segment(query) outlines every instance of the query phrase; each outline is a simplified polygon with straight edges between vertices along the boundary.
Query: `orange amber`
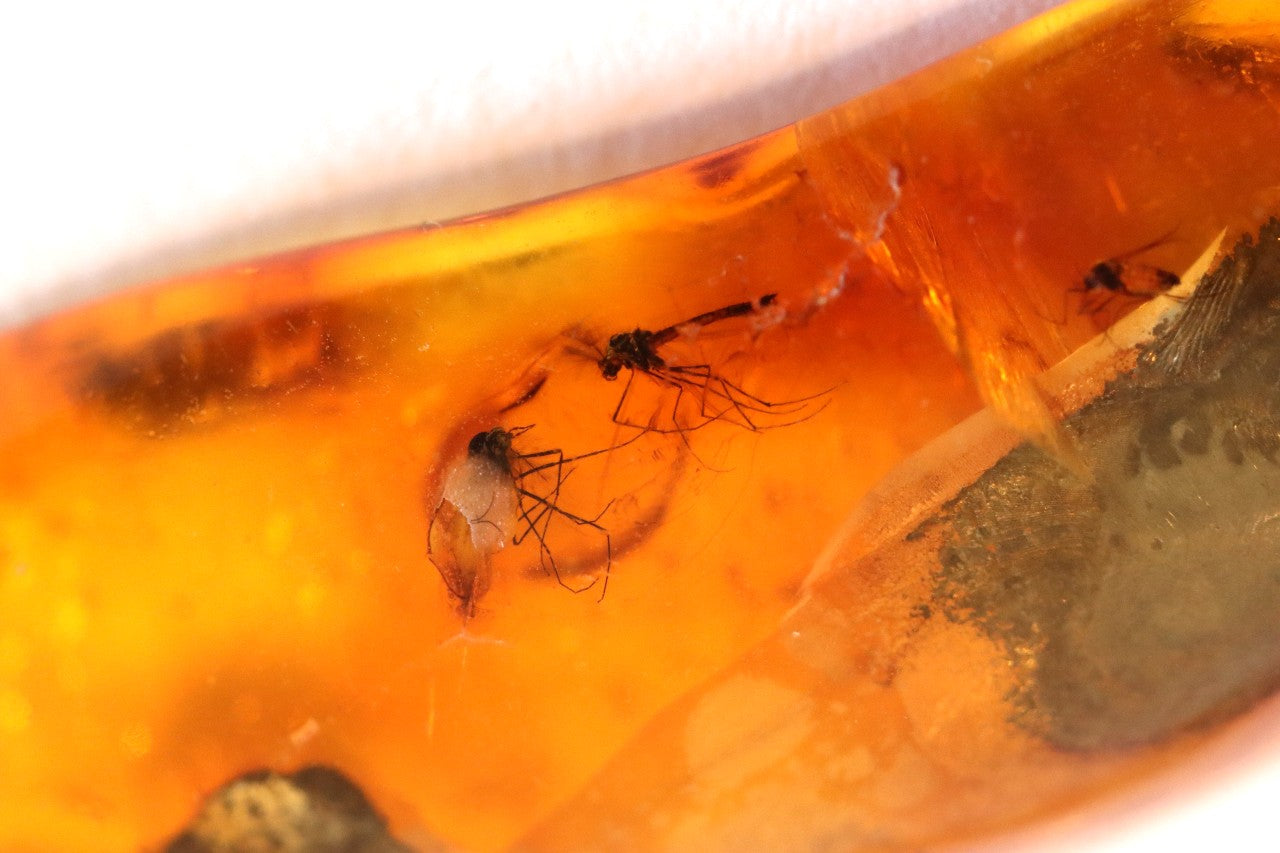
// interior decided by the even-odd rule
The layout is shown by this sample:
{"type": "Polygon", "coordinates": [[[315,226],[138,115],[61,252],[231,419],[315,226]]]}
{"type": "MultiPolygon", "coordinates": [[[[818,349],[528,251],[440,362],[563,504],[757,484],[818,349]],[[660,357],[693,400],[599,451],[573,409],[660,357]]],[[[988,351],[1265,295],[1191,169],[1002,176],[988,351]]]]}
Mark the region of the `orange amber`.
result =
{"type": "MultiPolygon", "coordinates": [[[[913,847],[969,837],[1063,809],[1170,762],[1259,695],[1256,672],[1280,667],[1269,657],[1201,715],[1123,706],[1142,726],[1083,729],[1044,693],[1052,617],[1014,632],[1017,610],[983,612],[981,589],[867,538],[914,518],[894,547],[929,539],[930,482],[897,477],[917,491],[863,499],[892,470],[986,405],[1070,476],[1105,478],[1106,456],[1079,449],[1080,431],[1063,422],[1085,391],[1054,392],[1039,376],[1139,300],[1083,313],[1075,293],[1090,267],[1174,231],[1143,262],[1181,272],[1221,233],[1256,233],[1276,207],[1280,15],[1269,1],[1075,3],[889,88],[778,132],[685,164],[518,209],[282,255],[141,288],[7,333],[0,342],[0,742],[0,843],[7,849],[135,849],[160,847],[192,820],[205,796],[245,771],[326,765],[356,781],[404,844],[482,849],[913,847]],[[612,451],[571,464],[553,499],[609,530],[609,555],[589,528],[563,521],[493,552],[489,584],[466,623],[427,554],[428,531],[448,474],[474,433],[531,424],[523,450],[612,451]],[[777,292],[777,313],[736,317],[671,342],[670,360],[709,366],[760,401],[823,400],[795,422],[748,425],[717,415],[696,429],[636,431],[616,421],[624,382],[606,383],[595,360],[611,333],[664,327],[706,311],[777,292]],[[569,592],[600,577],[608,560],[608,595],[569,592]]],[[[629,403],[642,412],[689,405],[654,385],[629,403]]],[[[1053,600],[1094,605],[1093,586],[1062,580],[1053,600]]],[[[1122,690],[1103,678],[1074,686],[1103,708],[1122,690]]],[[[1108,619],[1148,619],[1121,596],[1108,619]]]]}

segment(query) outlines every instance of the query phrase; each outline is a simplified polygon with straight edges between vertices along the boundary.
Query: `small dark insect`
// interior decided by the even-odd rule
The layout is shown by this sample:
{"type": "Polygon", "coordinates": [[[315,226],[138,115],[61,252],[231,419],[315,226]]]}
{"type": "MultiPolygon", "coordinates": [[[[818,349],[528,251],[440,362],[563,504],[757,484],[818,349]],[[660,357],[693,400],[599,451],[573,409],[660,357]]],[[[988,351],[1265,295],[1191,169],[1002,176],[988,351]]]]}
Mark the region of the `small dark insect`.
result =
{"type": "Polygon", "coordinates": [[[578,594],[595,586],[600,577],[578,588],[565,581],[547,541],[552,521],[559,518],[598,532],[604,538],[605,556],[601,600],[607,590],[613,548],[608,530],[598,522],[613,501],[589,518],[564,510],[558,503],[563,486],[574,470],[567,465],[617,449],[621,444],[567,458],[560,449],[519,452],[512,443],[531,429],[531,425],[508,429],[497,427],[477,433],[470,439],[466,455],[448,475],[428,533],[429,556],[464,613],[469,616],[476,600],[488,590],[490,557],[509,541],[516,547],[531,536],[538,542],[541,566],[565,588],[578,594]]]}
{"type": "Polygon", "coordinates": [[[1084,278],[1084,288],[1086,293],[1105,289],[1110,292],[1137,297],[1151,297],[1166,291],[1179,284],[1181,280],[1177,274],[1160,268],[1147,265],[1125,263],[1113,260],[1096,264],[1084,278]]]}
{"type": "Polygon", "coordinates": [[[1132,259],[1168,241],[1172,232],[1117,257],[1099,262],[1089,269],[1083,279],[1083,286],[1073,291],[1084,295],[1078,314],[1096,314],[1117,297],[1125,297],[1142,300],[1146,300],[1164,293],[1181,283],[1177,274],[1152,265],[1135,262],[1132,259]]]}
{"type": "Polygon", "coordinates": [[[812,416],[816,411],[806,411],[810,402],[824,396],[826,392],[786,401],[769,401],[753,394],[718,373],[708,364],[678,364],[670,362],[660,354],[659,348],[684,334],[729,319],[751,314],[775,303],[777,294],[769,293],[754,301],[740,302],[698,315],[682,322],[654,331],[639,329],[612,335],[597,362],[605,380],[614,381],[625,367],[630,373],[612,416],[614,423],[656,433],[684,433],[721,419],[730,420],[752,431],[786,425],[767,421],[769,417],[801,416],[787,422],[794,423],[812,416]],[[675,389],[676,395],[670,411],[670,427],[663,427],[656,412],[646,425],[628,420],[624,411],[637,372],[644,374],[659,385],[675,389]],[[697,418],[693,424],[681,424],[679,418],[680,407],[686,393],[695,396],[698,402],[697,418]]]}

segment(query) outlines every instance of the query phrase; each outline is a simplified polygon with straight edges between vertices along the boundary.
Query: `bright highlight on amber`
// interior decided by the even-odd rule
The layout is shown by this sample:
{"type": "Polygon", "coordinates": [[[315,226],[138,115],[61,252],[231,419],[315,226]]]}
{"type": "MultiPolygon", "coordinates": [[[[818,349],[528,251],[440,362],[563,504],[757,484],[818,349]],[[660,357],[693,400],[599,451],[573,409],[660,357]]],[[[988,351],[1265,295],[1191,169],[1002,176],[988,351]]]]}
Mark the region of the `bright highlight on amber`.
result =
{"type": "Polygon", "coordinates": [[[293,849],[470,849],[913,849],[965,840],[1074,808],[1178,761],[1271,694],[1280,679],[1280,570],[1272,558],[1280,412],[1275,410],[1280,198],[1280,16],[1270,2],[1076,3],[893,86],[773,134],[671,168],[490,216],[315,248],[148,286],[6,332],[0,344],[0,793],[0,848],[22,850],[237,850],[270,835],[293,849]]]}

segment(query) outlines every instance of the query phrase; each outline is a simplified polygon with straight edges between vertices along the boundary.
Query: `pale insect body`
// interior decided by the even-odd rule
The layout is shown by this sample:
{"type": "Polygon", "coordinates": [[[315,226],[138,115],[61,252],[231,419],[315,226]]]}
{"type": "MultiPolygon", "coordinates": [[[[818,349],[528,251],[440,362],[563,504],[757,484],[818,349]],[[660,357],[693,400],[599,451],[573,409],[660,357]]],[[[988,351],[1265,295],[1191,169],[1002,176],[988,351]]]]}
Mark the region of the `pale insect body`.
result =
{"type": "Polygon", "coordinates": [[[486,593],[490,585],[492,556],[514,537],[517,523],[517,503],[516,480],[506,453],[493,453],[490,440],[493,431],[480,432],[470,440],[466,454],[450,471],[445,480],[440,501],[433,514],[428,536],[428,554],[464,615],[472,615],[475,601],[486,593]]]}
{"type": "Polygon", "coordinates": [[[517,502],[515,477],[506,459],[494,457],[484,452],[474,437],[466,455],[454,468],[446,479],[442,497],[467,519],[472,544],[477,551],[491,553],[501,549],[514,534],[517,517],[517,502]]]}
{"type": "Polygon", "coordinates": [[[551,521],[557,517],[598,532],[604,538],[605,554],[603,597],[611,561],[611,541],[607,530],[597,522],[608,506],[592,519],[562,510],[556,503],[569,472],[564,465],[614,450],[616,446],[566,459],[560,449],[521,453],[512,447],[513,439],[529,430],[529,426],[508,429],[497,427],[476,434],[468,443],[467,454],[448,474],[428,532],[428,555],[465,616],[473,615],[475,602],[485,593],[490,585],[492,556],[509,542],[516,546],[532,535],[539,545],[541,565],[565,588],[579,593],[595,585],[596,579],[581,588],[566,584],[546,542],[551,521]],[[529,479],[545,479],[545,494],[534,493],[529,479]]]}

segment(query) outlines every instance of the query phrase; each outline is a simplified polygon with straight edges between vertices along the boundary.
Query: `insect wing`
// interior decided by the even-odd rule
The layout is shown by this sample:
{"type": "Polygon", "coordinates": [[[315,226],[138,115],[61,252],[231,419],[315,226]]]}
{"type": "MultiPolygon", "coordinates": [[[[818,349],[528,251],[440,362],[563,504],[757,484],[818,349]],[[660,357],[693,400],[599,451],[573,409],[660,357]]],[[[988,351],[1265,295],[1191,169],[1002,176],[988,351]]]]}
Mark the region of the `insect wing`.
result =
{"type": "Polygon", "coordinates": [[[436,509],[428,532],[428,555],[449,591],[466,610],[487,591],[490,580],[490,552],[477,549],[472,542],[472,526],[468,518],[449,501],[444,499],[436,509]]]}

